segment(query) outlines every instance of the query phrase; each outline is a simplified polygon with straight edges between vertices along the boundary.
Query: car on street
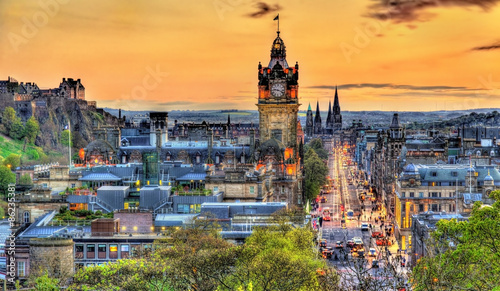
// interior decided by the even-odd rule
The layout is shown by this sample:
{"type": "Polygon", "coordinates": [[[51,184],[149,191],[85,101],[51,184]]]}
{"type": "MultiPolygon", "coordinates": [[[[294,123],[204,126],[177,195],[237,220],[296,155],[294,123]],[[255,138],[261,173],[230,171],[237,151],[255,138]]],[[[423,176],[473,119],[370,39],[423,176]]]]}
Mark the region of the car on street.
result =
{"type": "Polygon", "coordinates": [[[373,260],[372,263],[372,268],[379,268],[379,261],[377,260],[373,260]]]}
{"type": "Polygon", "coordinates": [[[367,254],[371,257],[376,257],[377,253],[375,248],[370,248],[369,250],[369,254],[367,254]]]}
{"type": "Polygon", "coordinates": [[[337,241],[335,245],[336,248],[343,248],[343,242],[341,241],[337,241]]]}
{"type": "Polygon", "coordinates": [[[363,231],[367,231],[369,230],[369,226],[368,223],[362,223],[361,226],[361,230],[363,231]]]}
{"type": "Polygon", "coordinates": [[[348,240],[346,244],[347,247],[352,248],[356,245],[355,244],[353,240],[348,240]]]}
{"type": "Polygon", "coordinates": [[[330,259],[332,256],[334,252],[333,249],[329,248],[323,248],[322,251],[322,257],[325,259],[330,259]]]}
{"type": "Polygon", "coordinates": [[[331,221],[331,218],[329,214],[324,214],[323,217],[323,221],[331,221]]]}
{"type": "Polygon", "coordinates": [[[320,242],[320,247],[326,247],[327,245],[327,240],[325,239],[321,239],[320,242]]]}
{"type": "Polygon", "coordinates": [[[362,245],[363,243],[362,239],[359,237],[356,237],[352,238],[352,239],[356,245],[362,245]]]}
{"type": "Polygon", "coordinates": [[[376,245],[379,246],[390,246],[391,244],[391,242],[387,239],[377,239],[376,241],[376,245]]]}
{"type": "Polygon", "coordinates": [[[371,236],[373,237],[371,238],[383,238],[384,236],[382,232],[373,232],[371,236]]]}

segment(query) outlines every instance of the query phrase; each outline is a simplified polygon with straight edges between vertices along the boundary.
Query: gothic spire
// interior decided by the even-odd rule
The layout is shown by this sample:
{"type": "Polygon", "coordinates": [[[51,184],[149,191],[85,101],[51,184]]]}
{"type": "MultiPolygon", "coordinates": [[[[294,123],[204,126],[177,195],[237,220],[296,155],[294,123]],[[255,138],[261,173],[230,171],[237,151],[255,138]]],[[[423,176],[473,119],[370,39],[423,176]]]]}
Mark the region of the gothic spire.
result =
{"type": "Polygon", "coordinates": [[[337,90],[337,86],[336,85],[335,90],[334,106],[334,108],[338,108],[336,107],[340,108],[338,94],[337,90]]]}

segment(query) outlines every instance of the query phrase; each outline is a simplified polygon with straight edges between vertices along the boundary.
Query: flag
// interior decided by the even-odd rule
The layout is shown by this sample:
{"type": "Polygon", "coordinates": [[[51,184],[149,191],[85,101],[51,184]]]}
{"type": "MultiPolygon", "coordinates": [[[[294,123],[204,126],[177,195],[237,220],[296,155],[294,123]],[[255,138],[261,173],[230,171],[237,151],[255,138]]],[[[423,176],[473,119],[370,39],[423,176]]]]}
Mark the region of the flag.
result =
{"type": "Polygon", "coordinates": [[[279,14],[272,20],[276,21],[274,20],[279,20],[279,14]]]}

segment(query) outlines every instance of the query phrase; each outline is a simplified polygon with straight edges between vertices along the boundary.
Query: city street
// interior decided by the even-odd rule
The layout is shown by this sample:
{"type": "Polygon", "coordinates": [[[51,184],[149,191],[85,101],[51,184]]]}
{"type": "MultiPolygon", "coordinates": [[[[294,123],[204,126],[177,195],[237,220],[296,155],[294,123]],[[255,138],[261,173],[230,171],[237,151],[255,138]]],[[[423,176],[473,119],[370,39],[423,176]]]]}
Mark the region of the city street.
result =
{"type": "Polygon", "coordinates": [[[398,246],[393,237],[394,236],[386,236],[391,246],[377,245],[377,239],[372,237],[372,233],[378,232],[382,235],[387,235],[386,228],[390,231],[389,221],[380,222],[380,218],[384,219],[385,212],[372,197],[368,186],[365,182],[364,174],[359,172],[356,166],[351,164],[349,157],[339,149],[335,149],[334,152],[330,152],[328,163],[330,179],[330,185],[326,186],[323,191],[324,202],[320,199],[317,210],[311,214],[318,216],[331,217],[331,221],[323,220],[320,230],[321,239],[326,239],[327,247],[331,247],[335,253],[328,259],[331,264],[336,266],[339,272],[351,273],[357,268],[353,267],[361,263],[375,278],[388,277],[384,267],[388,264],[387,259],[395,265],[398,272],[406,273],[406,269],[401,266],[402,260],[406,264],[407,257],[403,252],[398,261],[398,246]],[[359,237],[363,243],[355,245],[360,250],[364,250],[364,260],[356,257],[363,252],[352,252],[351,248],[347,247],[347,242],[359,237]],[[377,260],[379,268],[373,266],[373,260],[377,260]],[[370,254],[370,249],[375,249],[374,253],[370,254]],[[363,231],[361,224],[366,224],[363,231]],[[343,245],[336,245],[339,240],[343,245]],[[361,194],[364,199],[359,199],[361,194]]]}

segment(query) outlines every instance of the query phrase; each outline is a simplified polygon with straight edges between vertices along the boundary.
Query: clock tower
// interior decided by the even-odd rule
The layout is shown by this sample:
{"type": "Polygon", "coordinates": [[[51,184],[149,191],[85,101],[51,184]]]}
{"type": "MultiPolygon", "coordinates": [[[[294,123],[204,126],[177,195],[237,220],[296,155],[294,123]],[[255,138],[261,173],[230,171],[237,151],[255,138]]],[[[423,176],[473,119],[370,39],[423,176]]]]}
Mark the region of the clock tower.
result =
{"type": "Polygon", "coordinates": [[[286,58],[286,48],[284,43],[280,36],[280,31],[277,31],[277,36],[273,42],[271,49],[271,58],[267,67],[263,67],[260,61],[258,67],[258,102],[260,133],[260,139],[261,143],[274,138],[288,148],[297,149],[297,118],[298,110],[300,105],[298,99],[298,64],[296,63],[294,67],[289,67],[286,58]]]}
{"type": "Polygon", "coordinates": [[[303,205],[302,169],[300,159],[297,133],[299,104],[298,95],[298,71],[299,67],[297,63],[291,68],[288,64],[286,58],[286,49],[278,29],[277,34],[271,48],[271,58],[269,64],[265,67],[259,62],[258,69],[258,99],[260,146],[257,150],[258,166],[272,165],[273,181],[273,187],[272,194],[263,201],[285,201],[291,204],[301,206],[303,205]]]}

